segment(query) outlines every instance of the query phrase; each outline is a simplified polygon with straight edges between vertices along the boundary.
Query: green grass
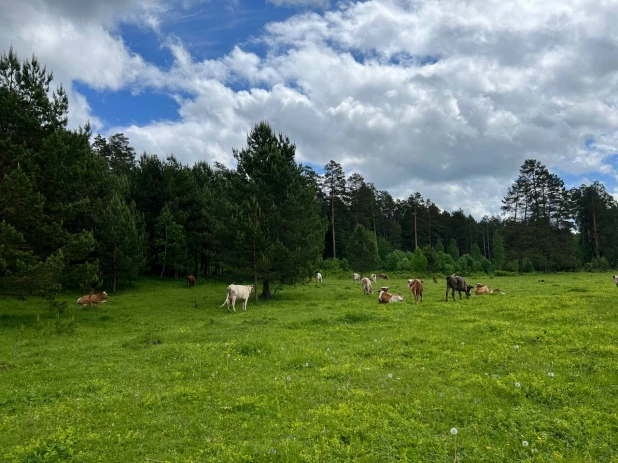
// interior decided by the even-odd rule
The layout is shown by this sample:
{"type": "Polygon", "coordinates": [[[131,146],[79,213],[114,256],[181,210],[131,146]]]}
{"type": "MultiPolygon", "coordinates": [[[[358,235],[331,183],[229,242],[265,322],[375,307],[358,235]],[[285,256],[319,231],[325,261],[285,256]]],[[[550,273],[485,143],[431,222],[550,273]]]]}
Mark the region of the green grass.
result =
{"type": "MultiPolygon", "coordinates": [[[[407,304],[377,305],[377,294],[365,297],[359,283],[326,275],[322,287],[314,283],[281,289],[269,303],[249,301],[247,312],[228,313],[220,306],[225,297],[224,283],[197,284],[189,290],[181,281],[141,279],[131,291],[114,296],[103,307],[81,309],[75,303],[79,293],[62,295],[70,307],[57,319],[42,299],[0,299],[0,462],[210,462],[270,461],[453,462],[456,448],[459,461],[480,462],[618,462],[618,291],[609,274],[579,274],[468,278],[503,290],[507,293],[446,302],[444,278],[436,284],[426,279],[423,305],[416,306],[407,293],[407,304]]],[[[407,274],[389,281],[390,289],[405,294],[407,274]]]]}

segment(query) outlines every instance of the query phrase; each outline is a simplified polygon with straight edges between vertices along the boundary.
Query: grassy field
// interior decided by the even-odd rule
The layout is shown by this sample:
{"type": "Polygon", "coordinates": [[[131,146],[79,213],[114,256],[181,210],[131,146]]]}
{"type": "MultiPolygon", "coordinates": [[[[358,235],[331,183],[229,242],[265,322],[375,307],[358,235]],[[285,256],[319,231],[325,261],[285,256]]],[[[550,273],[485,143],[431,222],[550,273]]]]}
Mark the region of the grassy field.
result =
{"type": "MultiPolygon", "coordinates": [[[[468,278],[506,291],[502,294],[445,302],[445,284],[426,280],[423,305],[407,304],[377,305],[377,295],[364,296],[360,284],[326,275],[320,288],[314,283],[281,289],[271,302],[249,303],[247,312],[228,313],[220,306],[225,297],[225,283],[198,282],[194,288],[186,288],[180,280],[141,279],[134,289],[112,297],[102,307],[81,309],[75,303],[77,292],[60,296],[70,307],[57,319],[44,300],[0,299],[0,462],[149,462],[333,461],[506,462],[618,462],[618,291],[609,274],[576,274],[468,278]]],[[[407,274],[388,281],[392,290],[405,293],[407,274]]]]}

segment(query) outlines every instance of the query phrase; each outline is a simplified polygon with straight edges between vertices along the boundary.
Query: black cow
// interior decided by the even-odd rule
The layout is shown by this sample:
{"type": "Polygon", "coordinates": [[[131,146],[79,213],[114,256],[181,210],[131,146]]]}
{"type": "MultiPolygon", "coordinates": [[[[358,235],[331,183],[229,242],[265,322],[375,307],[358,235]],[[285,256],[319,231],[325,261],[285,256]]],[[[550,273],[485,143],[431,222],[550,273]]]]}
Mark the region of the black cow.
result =
{"type": "Polygon", "coordinates": [[[471,294],[471,290],[473,287],[467,284],[464,278],[458,276],[454,275],[447,276],[446,279],[447,284],[446,287],[446,301],[448,301],[448,294],[449,290],[452,290],[452,294],[453,302],[455,299],[454,294],[456,289],[459,293],[460,301],[462,297],[460,292],[464,291],[468,299],[471,294]]]}

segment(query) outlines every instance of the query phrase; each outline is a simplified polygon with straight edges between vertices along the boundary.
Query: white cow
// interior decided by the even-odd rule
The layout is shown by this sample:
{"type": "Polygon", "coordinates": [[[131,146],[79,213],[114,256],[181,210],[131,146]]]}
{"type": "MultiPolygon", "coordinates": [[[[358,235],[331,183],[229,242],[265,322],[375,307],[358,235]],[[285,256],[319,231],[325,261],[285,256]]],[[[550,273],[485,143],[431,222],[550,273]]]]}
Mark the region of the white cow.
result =
{"type": "Polygon", "coordinates": [[[354,281],[361,281],[361,275],[357,273],[354,273],[353,276],[354,281]]]}
{"type": "Polygon", "coordinates": [[[316,272],[316,284],[318,283],[322,283],[322,275],[319,271],[317,274],[316,272]]]}
{"type": "Polygon", "coordinates": [[[613,275],[613,279],[617,287],[618,287],[618,275],[613,275]]]}
{"type": "Polygon", "coordinates": [[[367,295],[373,294],[374,289],[373,288],[372,283],[369,278],[365,277],[361,280],[362,287],[363,285],[364,294],[367,295]]]}
{"type": "Polygon", "coordinates": [[[232,284],[227,287],[226,294],[226,299],[220,307],[227,304],[227,309],[229,313],[230,304],[235,313],[235,303],[237,299],[242,301],[243,305],[242,310],[246,311],[247,303],[253,288],[253,285],[236,285],[232,284]]]}
{"type": "Polygon", "coordinates": [[[377,281],[377,277],[376,274],[371,274],[370,276],[370,280],[375,283],[377,281]]]}

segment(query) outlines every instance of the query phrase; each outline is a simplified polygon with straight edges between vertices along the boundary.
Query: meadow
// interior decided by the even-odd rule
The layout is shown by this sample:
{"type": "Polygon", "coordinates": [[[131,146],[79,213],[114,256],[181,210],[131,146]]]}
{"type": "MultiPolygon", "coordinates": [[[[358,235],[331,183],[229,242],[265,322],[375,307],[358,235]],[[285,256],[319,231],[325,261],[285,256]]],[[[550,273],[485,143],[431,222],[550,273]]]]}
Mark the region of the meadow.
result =
{"type": "MultiPolygon", "coordinates": [[[[578,273],[508,277],[474,276],[466,280],[504,289],[505,293],[446,302],[444,277],[436,284],[426,278],[423,304],[415,305],[408,292],[405,304],[377,305],[377,293],[367,297],[350,276],[324,275],[324,283],[281,288],[270,302],[249,302],[247,312],[227,313],[223,303],[227,282],[198,281],[193,289],[180,280],[144,278],[137,281],[134,288],[110,297],[110,303],[94,308],[76,306],[77,292],[61,294],[70,306],[58,317],[43,299],[0,298],[0,462],[345,462],[454,462],[618,462],[618,291],[609,274],[578,273]]],[[[406,293],[406,274],[390,279],[391,291],[406,293]]]]}

